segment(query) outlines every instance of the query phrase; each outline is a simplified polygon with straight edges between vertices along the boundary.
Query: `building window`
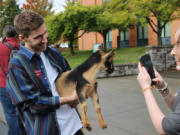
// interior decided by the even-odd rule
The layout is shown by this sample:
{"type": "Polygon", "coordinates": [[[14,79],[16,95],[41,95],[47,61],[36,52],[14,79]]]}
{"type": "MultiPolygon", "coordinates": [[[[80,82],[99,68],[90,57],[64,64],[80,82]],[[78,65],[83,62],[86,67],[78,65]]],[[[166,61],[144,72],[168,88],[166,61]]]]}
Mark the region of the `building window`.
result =
{"type": "Polygon", "coordinates": [[[138,26],[138,39],[147,39],[148,37],[148,29],[146,25],[146,27],[138,26]]]}
{"type": "Polygon", "coordinates": [[[106,36],[106,44],[107,48],[112,48],[112,31],[109,31],[106,36]]]}
{"type": "Polygon", "coordinates": [[[169,23],[168,22],[162,30],[161,38],[162,37],[170,37],[171,35],[171,24],[169,23]]]}
{"type": "Polygon", "coordinates": [[[137,42],[138,46],[143,46],[148,45],[148,27],[146,26],[142,27],[144,26],[138,25],[137,28],[137,42]]]}
{"type": "Polygon", "coordinates": [[[129,40],[129,33],[127,28],[126,31],[121,31],[120,34],[120,41],[129,40]]]}
{"type": "Polygon", "coordinates": [[[109,41],[113,42],[112,41],[112,31],[109,31],[106,36],[106,40],[109,41]]]}
{"type": "Polygon", "coordinates": [[[161,38],[162,40],[162,44],[165,45],[170,45],[171,43],[171,24],[169,23],[168,22],[162,30],[161,38]]]}
{"type": "Polygon", "coordinates": [[[118,44],[118,48],[125,48],[129,47],[129,29],[124,30],[126,31],[119,31],[118,44]]]}

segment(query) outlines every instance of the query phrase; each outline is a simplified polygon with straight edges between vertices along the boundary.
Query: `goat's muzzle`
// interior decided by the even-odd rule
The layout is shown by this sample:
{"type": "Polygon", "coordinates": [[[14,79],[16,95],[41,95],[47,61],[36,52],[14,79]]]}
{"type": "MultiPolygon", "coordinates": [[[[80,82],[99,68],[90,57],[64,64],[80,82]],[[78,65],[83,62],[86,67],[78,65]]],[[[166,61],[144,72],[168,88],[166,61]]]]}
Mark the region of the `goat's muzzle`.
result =
{"type": "Polygon", "coordinates": [[[111,73],[114,71],[114,67],[112,68],[110,68],[105,71],[110,74],[111,73]]]}

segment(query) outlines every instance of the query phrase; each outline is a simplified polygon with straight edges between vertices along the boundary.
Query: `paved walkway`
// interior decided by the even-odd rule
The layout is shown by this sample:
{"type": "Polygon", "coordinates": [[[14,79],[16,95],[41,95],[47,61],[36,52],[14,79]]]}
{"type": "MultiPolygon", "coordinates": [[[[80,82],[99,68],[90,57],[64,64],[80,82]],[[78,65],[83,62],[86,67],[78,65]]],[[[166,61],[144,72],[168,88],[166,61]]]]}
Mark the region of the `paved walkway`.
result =
{"type": "MultiPolygon", "coordinates": [[[[91,100],[88,100],[88,116],[93,128],[92,132],[88,132],[85,128],[86,135],[157,135],[155,130],[150,119],[146,106],[144,98],[141,92],[135,76],[130,76],[126,77],[121,77],[105,79],[99,79],[98,91],[100,98],[100,103],[103,116],[108,125],[108,129],[101,129],[98,125],[96,114],[94,110],[92,105],[91,100]]],[[[175,92],[180,85],[179,82],[180,77],[180,73],[174,72],[169,72],[163,74],[165,80],[169,83],[169,87],[175,92]]],[[[154,93],[158,103],[165,114],[168,114],[170,111],[166,106],[158,92],[154,90],[154,93]]],[[[7,135],[7,127],[0,122],[0,135],[7,135]]],[[[1,118],[3,113],[0,113],[1,118]]]]}

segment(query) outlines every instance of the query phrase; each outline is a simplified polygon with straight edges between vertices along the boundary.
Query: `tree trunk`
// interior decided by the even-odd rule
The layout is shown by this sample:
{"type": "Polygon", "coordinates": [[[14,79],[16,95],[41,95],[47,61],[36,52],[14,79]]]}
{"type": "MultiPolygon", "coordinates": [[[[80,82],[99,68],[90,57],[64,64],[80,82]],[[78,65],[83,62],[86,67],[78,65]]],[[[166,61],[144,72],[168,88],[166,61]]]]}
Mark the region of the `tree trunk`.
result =
{"type": "Polygon", "coordinates": [[[157,29],[157,38],[158,46],[162,46],[162,37],[161,39],[162,30],[160,21],[157,21],[158,24],[156,25],[158,26],[157,29]]]}
{"type": "Polygon", "coordinates": [[[73,56],[75,54],[73,46],[73,40],[71,40],[69,45],[70,49],[70,52],[73,56]]]}
{"type": "Polygon", "coordinates": [[[106,32],[103,32],[104,45],[104,50],[106,51],[107,50],[106,41],[106,32]]]}

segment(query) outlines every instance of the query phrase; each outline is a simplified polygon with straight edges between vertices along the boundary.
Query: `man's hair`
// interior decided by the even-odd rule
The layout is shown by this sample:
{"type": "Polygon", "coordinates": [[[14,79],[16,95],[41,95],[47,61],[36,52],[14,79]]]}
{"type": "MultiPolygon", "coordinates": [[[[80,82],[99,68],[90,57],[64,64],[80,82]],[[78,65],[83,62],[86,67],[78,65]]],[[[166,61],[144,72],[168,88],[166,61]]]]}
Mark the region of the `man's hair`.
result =
{"type": "Polygon", "coordinates": [[[10,37],[16,37],[17,35],[15,28],[11,25],[6,25],[3,30],[3,38],[10,37]]]}
{"type": "Polygon", "coordinates": [[[28,11],[26,10],[21,13],[17,15],[16,16],[14,20],[14,25],[16,30],[18,34],[22,34],[24,37],[28,37],[31,33],[34,30],[38,29],[44,22],[44,21],[43,17],[36,13],[32,11],[28,11]]]}

